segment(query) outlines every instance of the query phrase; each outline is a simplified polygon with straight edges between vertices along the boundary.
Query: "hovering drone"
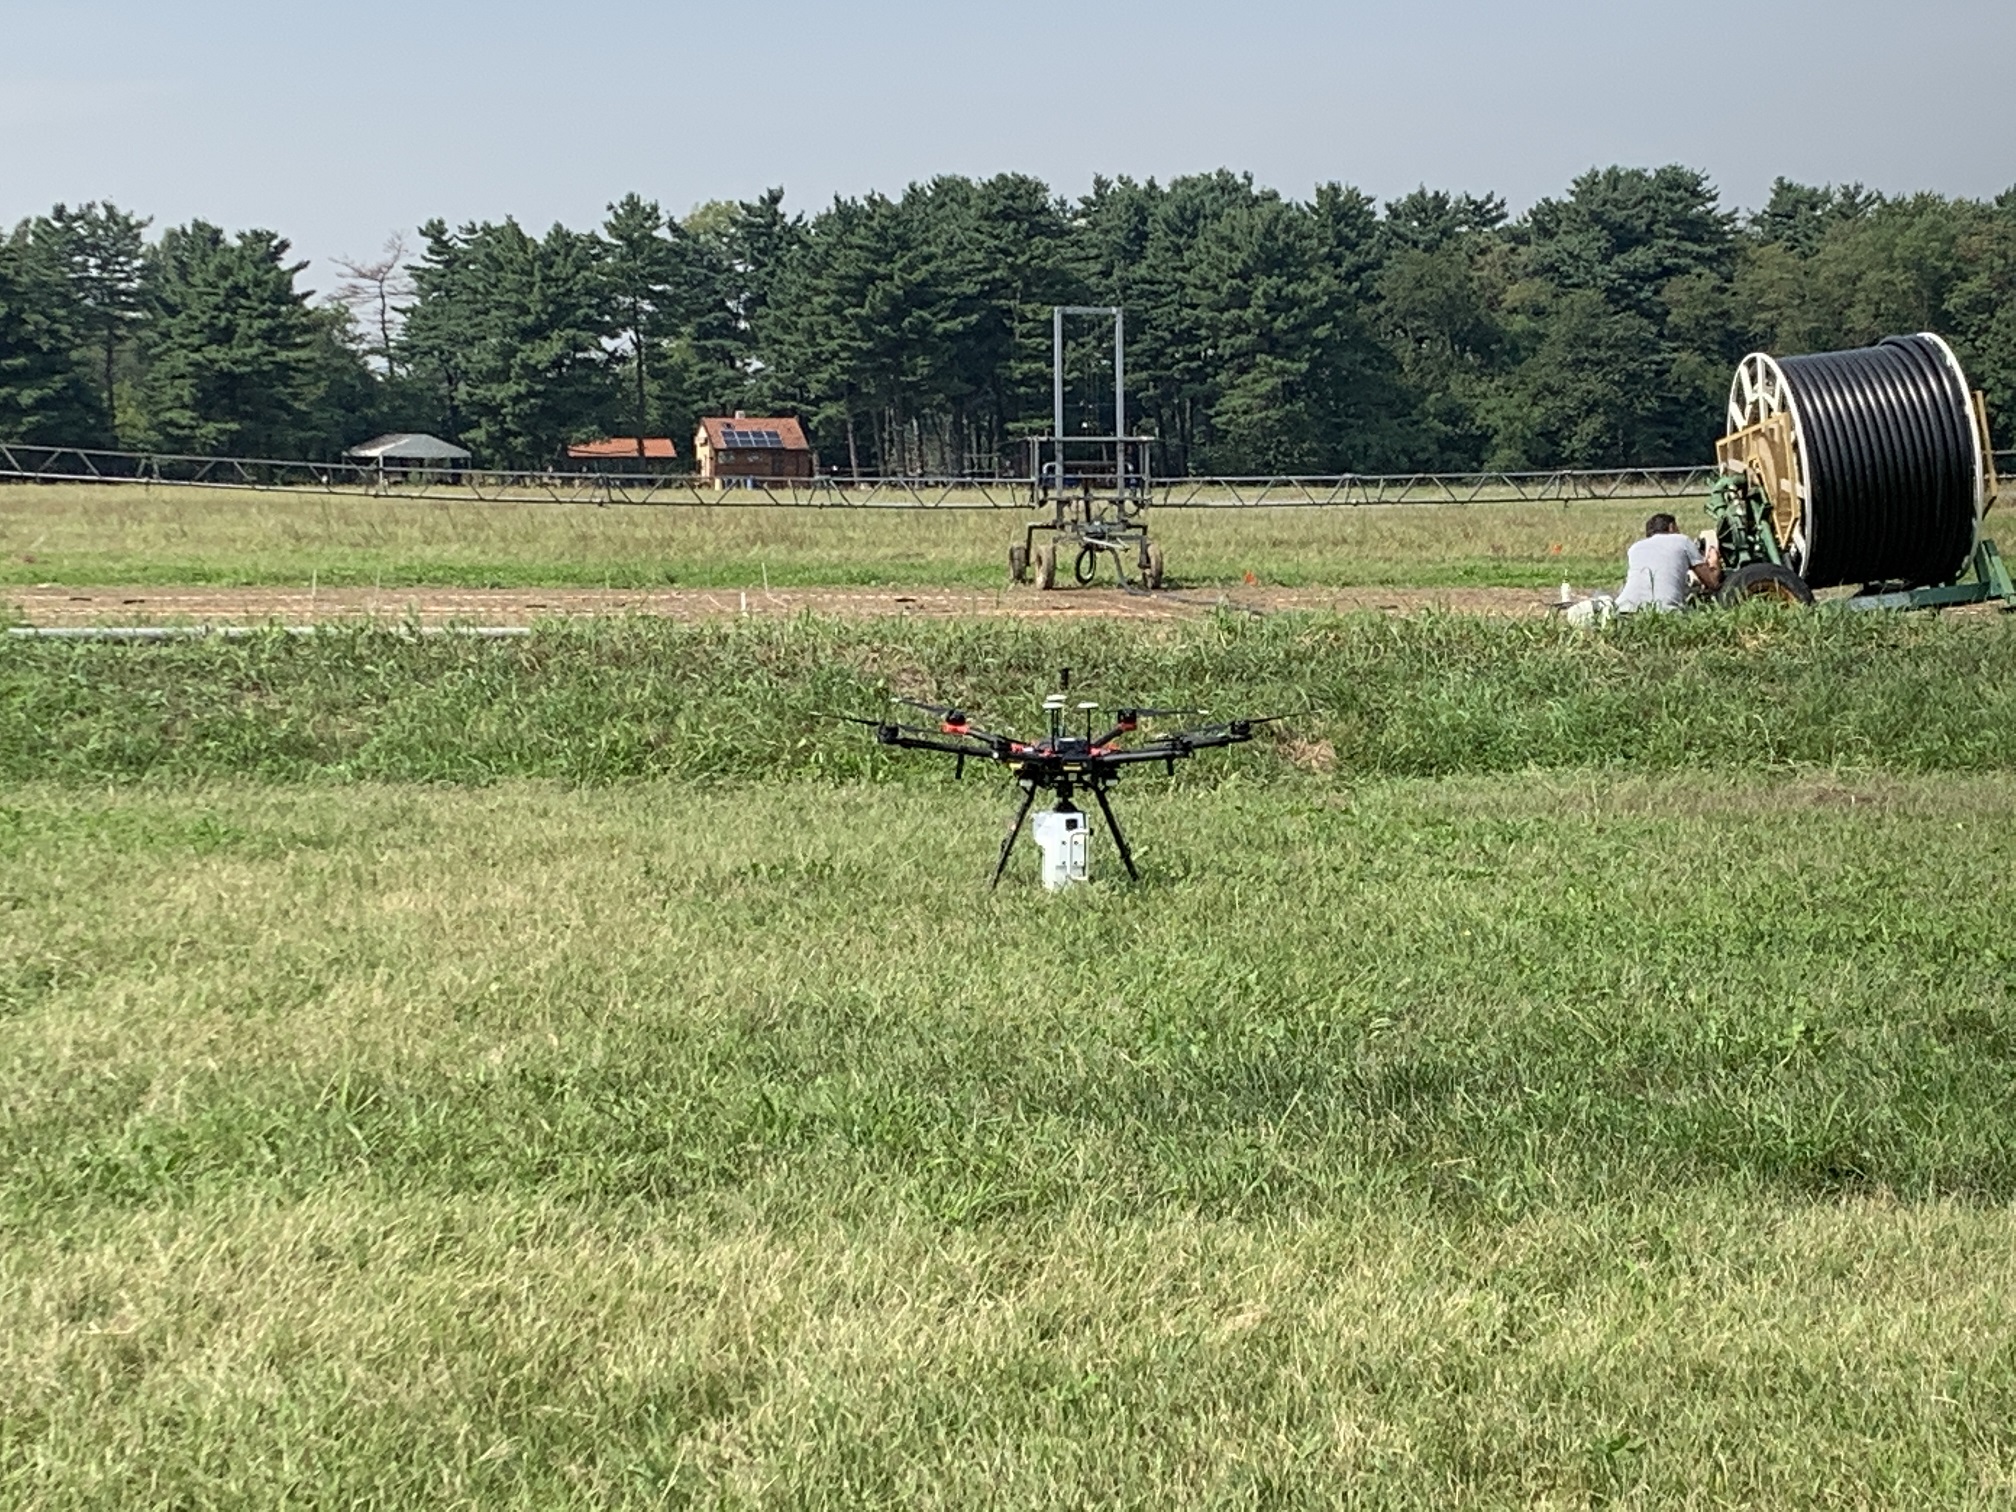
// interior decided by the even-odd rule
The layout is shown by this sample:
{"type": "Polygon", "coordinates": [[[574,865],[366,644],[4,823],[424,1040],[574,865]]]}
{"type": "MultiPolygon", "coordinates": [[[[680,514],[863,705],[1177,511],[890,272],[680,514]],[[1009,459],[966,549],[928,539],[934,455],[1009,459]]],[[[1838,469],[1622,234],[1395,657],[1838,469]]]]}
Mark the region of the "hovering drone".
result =
{"type": "MultiPolygon", "coordinates": [[[[1039,790],[1057,795],[1052,811],[1037,815],[1032,829],[1043,856],[1043,885],[1053,889],[1089,879],[1088,821],[1070,800],[1081,788],[1092,792],[1130,879],[1139,880],[1139,873],[1106,793],[1127,766],[1161,762],[1172,776],[1176,762],[1199,751],[1250,741],[1256,728],[1282,716],[1241,719],[1175,731],[1122,747],[1144,720],[1201,715],[1207,711],[1125,707],[1115,710],[1112,728],[1095,735],[1093,720],[1098,704],[1079,701],[1074,710],[1084,716],[1083,736],[1066,732],[1067,699],[1063,690],[1044,699],[1048,734],[1032,741],[975,727],[965,710],[898,697],[891,701],[938,717],[936,728],[846,715],[832,716],[869,727],[881,745],[948,753],[955,757],[954,777],[962,777],[969,757],[1008,766],[1022,793],[999,853],[989,888],[997,886],[1039,790]]],[[[1061,671],[1059,689],[1069,690],[1070,668],[1061,671]]]]}

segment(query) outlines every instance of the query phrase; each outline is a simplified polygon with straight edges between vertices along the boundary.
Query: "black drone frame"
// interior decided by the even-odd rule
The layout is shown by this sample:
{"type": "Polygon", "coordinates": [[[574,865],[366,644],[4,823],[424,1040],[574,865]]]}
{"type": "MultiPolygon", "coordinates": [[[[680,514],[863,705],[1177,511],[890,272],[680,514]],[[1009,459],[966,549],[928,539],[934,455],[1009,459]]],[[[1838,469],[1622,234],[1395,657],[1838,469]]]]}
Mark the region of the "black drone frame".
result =
{"type": "MultiPolygon", "coordinates": [[[[996,888],[1038,791],[1055,792],[1058,811],[1077,812],[1071,800],[1080,788],[1092,792],[1130,879],[1139,880],[1138,869],[1106,793],[1127,767],[1160,762],[1173,777],[1176,762],[1201,751],[1250,741],[1256,728],[1281,716],[1234,720],[1161,734],[1137,746],[1122,746],[1146,718],[1199,714],[1202,710],[1117,709],[1112,727],[1095,735],[1091,721],[1094,704],[1080,704],[1077,711],[1086,714],[1085,734],[1076,737],[1065,730],[1065,702],[1060,694],[1045,700],[1050,726],[1048,734],[1033,741],[975,727],[965,710],[899,698],[892,701],[938,716],[936,728],[843,715],[835,717],[869,727],[881,745],[946,753],[955,757],[954,777],[962,777],[968,758],[1007,766],[1021,788],[1021,797],[1001,846],[989,887],[996,888]]],[[[1060,684],[1068,688],[1070,670],[1066,668],[1060,684]]]]}

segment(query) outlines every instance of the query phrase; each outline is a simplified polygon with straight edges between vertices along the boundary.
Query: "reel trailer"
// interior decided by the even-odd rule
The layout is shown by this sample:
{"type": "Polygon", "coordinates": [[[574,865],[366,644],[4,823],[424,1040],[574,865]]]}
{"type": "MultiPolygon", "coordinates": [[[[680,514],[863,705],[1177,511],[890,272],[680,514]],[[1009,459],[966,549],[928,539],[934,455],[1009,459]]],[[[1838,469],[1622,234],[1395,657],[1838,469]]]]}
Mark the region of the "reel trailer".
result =
{"type": "Polygon", "coordinates": [[[1850,609],[1919,609],[1988,602],[2016,608],[2016,582],[1981,525],[1997,489],[1984,397],[1970,388],[1952,347],[1936,334],[1892,336],[1868,348],[1779,358],[1756,352],[1742,360],[1731,383],[1727,433],[1716,443],[1720,474],[1711,486],[1708,508],[1721,558],[1723,603],[1759,597],[1810,605],[1817,589],[1858,586],[1843,602],[1850,609]]]}

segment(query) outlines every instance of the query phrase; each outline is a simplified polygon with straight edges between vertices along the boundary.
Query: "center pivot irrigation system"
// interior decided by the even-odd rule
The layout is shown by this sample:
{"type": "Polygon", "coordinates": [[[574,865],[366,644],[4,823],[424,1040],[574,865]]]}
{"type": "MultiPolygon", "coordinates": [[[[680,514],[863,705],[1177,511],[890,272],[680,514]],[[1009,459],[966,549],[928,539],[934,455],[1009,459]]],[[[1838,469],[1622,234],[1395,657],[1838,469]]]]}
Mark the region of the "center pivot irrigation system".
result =
{"type": "Polygon", "coordinates": [[[1208,711],[1125,707],[1115,710],[1112,726],[1095,735],[1096,702],[1077,702],[1074,710],[1084,717],[1082,736],[1066,729],[1070,668],[1060,670],[1059,691],[1045,698],[1048,733],[1034,740],[978,728],[964,709],[897,698],[892,702],[937,716],[935,727],[841,715],[830,716],[869,727],[881,745],[939,752],[955,757],[954,777],[962,776],[968,758],[1006,765],[1021,789],[1020,799],[1000,849],[989,889],[998,884],[1038,791],[1051,791],[1057,800],[1050,811],[1036,816],[1032,830],[1042,856],[1043,886],[1059,888],[1090,879],[1088,818],[1071,800],[1081,788],[1094,796],[1129,878],[1140,879],[1132,854],[1106,794],[1127,767],[1160,762],[1173,777],[1176,762],[1201,751],[1250,741],[1256,728],[1282,716],[1239,719],[1173,731],[1127,747],[1143,720],[1200,715],[1208,711]]]}
{"type": "Polygon", "coordinates": [[[1758,352],[1742,360],[1731,385],[1727,433],[1716,445],[1720,472],[1711,485],[1709,510],[1722,560],[1725,602],[1758,596],[1811,604],[1816,589],[1860,585],[1845,605],[1854,609],[1918,609],[1994,601],[2016,608],[2016,585],[1995,546],[1979,530],[1998,489],[1984,397],[1972,389],[1952,348],[1935,334],[1889,336],[1869,348],[1777,358],[1758,352]]]}
{"type": "Polygon", "coordinates": [[[1049,510],[1049,517],[1030,523],[1008,553],[1010,582],[1024,583],[1033,575],[1039,589],[1055,588],[1061,563],[1068,557],[1073,580],[1088,587],[1097,579],[1100,556],[1110,556],[1121,587],[1131,586],[1124,563],[1131,554],[1142,585],[1152,590],[1163,586],[1164,564],[1161,545],[1150,540],[1143,514],[1152,495],[1150,469],[1152,438],[1127,434],[1125,388],[1125,320],[1123,307],[1057,306],[1053,308],[1053,433],[1029,439],[1031,507],[1049,510]],[[1065,334],[1067,316],[1110,316],[1113,330],[1113,421],[1111,434],[1066,435],[1065,334]],[[1038,546],[1038,533],[1051,537],[1038,546]]]}

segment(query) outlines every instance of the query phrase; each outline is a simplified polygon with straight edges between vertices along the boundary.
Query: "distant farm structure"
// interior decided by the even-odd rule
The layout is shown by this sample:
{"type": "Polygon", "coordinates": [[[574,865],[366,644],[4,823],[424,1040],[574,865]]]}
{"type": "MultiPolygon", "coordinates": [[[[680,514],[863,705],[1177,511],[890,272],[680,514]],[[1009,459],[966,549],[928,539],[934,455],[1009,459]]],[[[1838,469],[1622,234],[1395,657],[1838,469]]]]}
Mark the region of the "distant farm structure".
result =
{"type": "Polygon", "coordinates": [[[666,472],[678,457],[673,441],[667,437],[612,436],[590,441],[571,444],[565,449],[570,470],[604,472],[666,472]]]}
{"type": "Polygon", "coordinates": [[[472,452],[458,445],[426,433],[387,433],[347,449],[344,456],[368,466],[374,464],[381,478],[421,481],[443,480],[455,482],[472,459],[472,452]]]}
{"type": "Polygon", "coordinates": [[[719,487],[757,487],[812,479],[816,472],[816,457],[798,420],[791,417],[749,417],[739,412],[734,416],[701,418],[695,433],[695,458],[699,477],[719,487]]]}

